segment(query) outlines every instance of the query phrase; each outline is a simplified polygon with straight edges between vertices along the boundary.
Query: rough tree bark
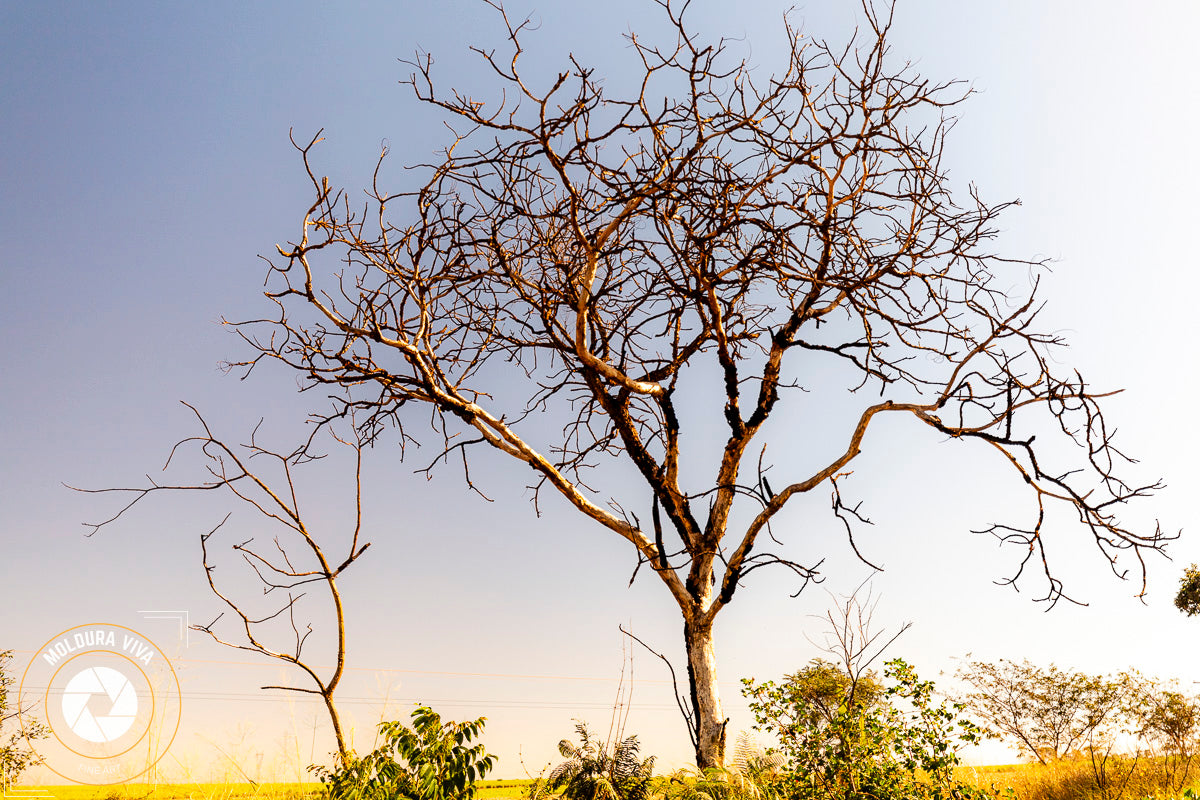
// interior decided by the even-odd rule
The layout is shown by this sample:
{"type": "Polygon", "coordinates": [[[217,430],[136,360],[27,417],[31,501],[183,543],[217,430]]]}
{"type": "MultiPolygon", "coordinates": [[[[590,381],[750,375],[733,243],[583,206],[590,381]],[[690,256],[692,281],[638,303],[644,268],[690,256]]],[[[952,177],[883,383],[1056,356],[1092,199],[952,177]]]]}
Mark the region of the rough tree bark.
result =
{"type": "Polygon", "coordinates": [[[697,621],[690,619],[684,623],[684,637],[687,660],[693,724],[695,732],[694,743],[698,767],[722,766],[726,747],[726,733],[727,719],[723,713],[718,687],[712,623],[701,620],[697,621]]]}
{"type": "MultiPolygon", "coordinates": [[[[445,113],[453,139],[410,192],[386,190],[383,156],[363,209],[315,170],[312,141],[297,144],[315,191],[296,242],[280,247],[267,272],[272,316],[233,324],[257,353],[242,365],[279,360],[336,398],[326,422],[354,413],[372,437],[395,425],[402,443],[414,438],[413,423],[431,419],[444,448],[429,468],[456,457],[474,490],[468,455],[478,445],[509,455],[532,470],[535,499],[547,489],[627,542],[675,601],[683,617],[697,763],[703,768],[724,762],[724,722],[715,673],[713,623],[751,571],[781,565],[806,583],[817,570],[773,549],[772,520],[791,499],[824,488],[852,540],[859,506],[843,503],[839,480],[877,418],[902,415],[924,424],[936,436],[982,444],[1008,463],[1031,492],[1030,520],[987,529],[1020,553],[1012,582],[1032,563],[1044,576],[1050,603],[1065,597],[1044,556],[1043,523],[1050,503],[1071,508],[1118,575],[1117,556],[1131,552],[1144,580],[1143,554],[1169,539],[1159,530],[1138,534],[1116,518],[1125,503],[1158,487],[1125,483],[1097,392],[1056,358],[1060,339],[1037,330],[1036,276],[1043,263],[994,255],[995,219],[1011,204],[988,205],[973,188],[955,194],[942,161],[948,111],[970,93],[955,82],[934,83],[887,56],[891,9],[863,5],[864,27],[847,46],[832,46],[784,25],[791,51],[774,76],[763,79],[730,53],[726,42],[704,43],[685,24],[682,4],[661,1],[669,41],[657,45],[630,34],[628,50],[640,78],[622,95],[573,57],[558,75],[526,75],[520,57],[529,31],[493,6],[507,30],[507,52],[477,50],[501,91],[492,100],[436,89],[431,58],[418,55],[410,81],[418,99],[445,113]],[[765,474],[763,428],[827,362],[839,364],[857,376],[843,400],[858,405],[836,453],[805,474],[765,474]],[[619,498],[599,487],[609,457],[628,460],[647,486],[641,498],[619,498]],[[717,431],[720,454],[697,482],[702,441],[717,431]],[[707,411],[713,426],[689,430],[698,408],[707,411]],[[1074,445],[1078,458],[1065,464],[1057,438],[1074,445]]],[[[826,419],[789,415],[789,428],[831,424],[826,419]]]]}

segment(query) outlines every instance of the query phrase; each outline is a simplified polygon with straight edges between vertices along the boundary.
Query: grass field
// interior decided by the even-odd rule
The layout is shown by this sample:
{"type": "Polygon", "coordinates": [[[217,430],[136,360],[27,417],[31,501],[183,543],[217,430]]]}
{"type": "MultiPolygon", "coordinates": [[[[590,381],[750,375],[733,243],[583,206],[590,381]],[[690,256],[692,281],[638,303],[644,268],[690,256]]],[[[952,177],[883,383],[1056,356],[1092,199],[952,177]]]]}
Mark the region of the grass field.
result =
{"type": "Polygon", "coordinates": [[[1032,763],[958,768],[956,775],[961,781],[984,788],[1011,789],[1015,800],[1176,800],[1183,797],[1183,787],[1197,790],[1200,786],[1196,778],[1196,769],[1190,765],[1177,765],[1173,774],[1166,768],[1171,765],[1160,758],[1122,758],[1109,759],[1100,774],[1088,758],[1066,759],[1044,765],[1032,763]]]}
{"type": "MultiPolygon", "coordinates": [[[[16,800],[127,800],[304,800],[321,796],[321,785],[314,783],[264,783],[256,785],[245,783],[200,783],[196,784],[132,784],[109,786],[56,785],[20,787],[11,788],[6,797],[16,800]]],[[[495,780],[481,782],[476,797],[480,800],[518,800],[523,797],[529,780],[495,780]]]]}
{"type": "Polygon", "coordinates": [[[286,800],[301,800],[320,796],[321,786],[315,783],[266,783],[255,785],[247,783],[225,783],[147,784],[130,783],[122,785],[104,786],[69,785],[23,786],[10,789],[7,797],[12,798],[68,800],[138,800],[142,798],[158,800],[286,800]]]}
{"type": "MultiPolygon", "coordinates": [[[[1087,760],[1065,761],[1049,765],[1021,764],[969,767],[959,767],[957,777],[961,780],[984,788],[1011,789],[1014,800],[1177,800],[1183,793],[1165,788],[1162,773],[1163,761],[1146,759],[1139,762],[1125,762],[1125,767],[1115,763],[1109,777],[1112,781],[1103,791],[1097,787],[1091,765],[1087,760]]],[[[315,800],[321,796],[321,785],[314,783],[200,783],[196,784],[134,784],[99,787],[73,785],[16,787],[5,796],[14,800],[315,800]]],[[[492,780],[478,783],[477,800],[521,800],[526,794],[529,780],[492,780]]],[[[1185,784],[1196,788],[1193,780],[1185,784]]]]}

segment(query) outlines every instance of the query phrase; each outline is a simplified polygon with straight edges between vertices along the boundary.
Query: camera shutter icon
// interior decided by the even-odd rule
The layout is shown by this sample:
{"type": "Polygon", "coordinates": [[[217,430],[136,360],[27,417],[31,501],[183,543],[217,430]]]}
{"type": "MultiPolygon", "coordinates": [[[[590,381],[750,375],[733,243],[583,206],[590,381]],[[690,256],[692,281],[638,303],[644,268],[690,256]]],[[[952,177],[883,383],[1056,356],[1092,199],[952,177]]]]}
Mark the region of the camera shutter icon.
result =
{"type": "Polygon", "coordinates": [[[71,678],[65,687],[62,699],[62,713],[69,727],[79,737],[93,743],[106,743],[113,742],[129,730],[138,712],[138,699],[133,685],[122,672],[108,667],[94,666],[82,670],[71,678]],[[105,696],[108,700],[106,713],[94,715],[92,698],[97,695],[105,696]]]}

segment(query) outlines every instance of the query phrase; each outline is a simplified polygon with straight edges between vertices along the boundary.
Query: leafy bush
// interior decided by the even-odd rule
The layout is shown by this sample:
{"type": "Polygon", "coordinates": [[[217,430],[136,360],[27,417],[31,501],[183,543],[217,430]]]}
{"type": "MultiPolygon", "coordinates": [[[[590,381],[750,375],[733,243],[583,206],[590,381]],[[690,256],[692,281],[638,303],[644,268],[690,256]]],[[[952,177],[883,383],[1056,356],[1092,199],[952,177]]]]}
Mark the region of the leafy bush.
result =
{"type": "Polygon", "coordinates": [[[538,800],[554,792],[560,792],[560,796],[566,800],[645,800],[649,795],[653,773],[654,757],[641,759],[639,753],[640,747],[636,736],[630,736],[611,746],[591,734],[583,721],[577,721],[575,728],[580,741],[578,746],[566,739],[559,742],[559,751],[566,760],[554,768],[545,779],[540,777],[531,785],[528,796],[532,800],[538,800]]]}
{"type": "Polygon", "coordinates": [[[1181,579],[1179,588],[1174,601],[1176,607],[1189,616],[1194,616],[1200,613],[1200,568],[1194,563],[1186,569],[1181,579]]]}
{"type": "Polygon", "coordinates": [[[756,719],[756,728],[777,737],[786,763],[776,788],[782,795],[799,800],[879,800],[886,798],[984,798],[995,793],[955,780],[954,769],[959,763],[955,747],[979,741],[980,733],[972,723],[959,718],[960,704],[933,703],[934,683],[920,680],[911,666],[897,658],[885,664],[886,688],[843,673],[839,679],[830,672],[838,668],[817,661],[782,684],[744,680],[744,691],[756,719]],[[868,684],[875,691],[861,691],[868,684]]]}
{"type": "Polygon", "coordinates": [[[383,722],[378,729],[384,743],[364,758],[352,757],[331,769],[320,767],[314,770],[325,785],[328,796],[334,800],[391,800],[396,797],[411,800],[469,800],[475,796],[477,783],[494,767],[495,757],[486,753],[481,743],[470,745],[482,732],[486,717],[468,722],[442,722],[440,716],[429,707],[418,707],[412,713],[412,729],[397,721],[383,722]]]}
{"type": "Polygon", "coordinates": [[[740,732],[735,742],[730,764],[724,767],[713,767],[702,770],[695,767],[682,768],[661,779],[661,792],[663,800],[778,800],[779,770],[785,761],[777,751],[767,751],[755,740],[745,732],[740,732]]]}
{"type": "Polygon", "coordinates": [[[0,791],[7,790],[27,767],[40,762],[28,743],[31,739],[47,737],[49,731],[39,722],[29,717],[19,705],[19,700],[10,704],[9,690],[15,679],[8,674],[7,667],[12,658],[12,650],[0,651],[0,791]],[[5,729],[10,729],[8,733],[4,733],[5,729]]]}

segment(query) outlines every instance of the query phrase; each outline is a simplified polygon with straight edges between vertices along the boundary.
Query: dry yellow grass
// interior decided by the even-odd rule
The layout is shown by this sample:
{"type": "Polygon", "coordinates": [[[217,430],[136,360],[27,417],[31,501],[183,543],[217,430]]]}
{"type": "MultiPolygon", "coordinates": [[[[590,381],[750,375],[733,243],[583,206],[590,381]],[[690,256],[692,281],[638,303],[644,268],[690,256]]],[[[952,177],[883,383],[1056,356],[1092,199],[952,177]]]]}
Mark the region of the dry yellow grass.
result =
{"type": "Polygon", "coordinates": [[[1179,770],[1172,777],[1168,771],[1169,764],[1160,758],[1111,758],[1103,766],[1103,772],[1086,757],[1055,762],[1044,765],[1037,763],[958,768],[957,775],[963,781],[983,788],[1010,789],[1015,800],[1173,800],[1183,797],[1183,789],[1200,790],[1200,769],[1192,768],[1190,777],[1179,770]]]}
{"type": "Polygon", "coordinates": [[[318,797],[321,793],[321,785],[314,783],[264,783],[256,785],[245,783],[224,783],[144,784],[133,783],[124,785],[101,786],[71,785],[22,786],[10,789],[8,797],[23,800],[120,800],[301,800],[318,797]]]}
{"type": "MultiPolygon", "coordinates": [[[[964,767],[957,769],[957,777],[964,782],[1003,792],[1010,789],[1013,800],[1179,800],[1185,787],[1200,792],[1200,764],[1193,770],[1189,781],[1168,781],[1164,762],[1160,759],[1143,758],[1135,762],[1126,760],[1108,763],[1107,792],[1098,787],[1094,768],[1088,759],[1066,760],[1048,765],[1022,764],[964,767]]],[[[8,795],[19,800],[316,800],[321,794],[321,785],[314,783],[197,783],[193,784],[128,785],[103,787],[65,786],[18,787],[8,795]]],[[[521,800],[525,795],[529,780],[492,780],[479,783],[478,800],[521,800]]]]}
{"type": "MultiPolygon", "coordinates": [[[[14,787],[7,796],[7,800],[313,800],[321,796],[321,785],[316,783],[266,783],[255,785],[247,783],[191,783],[187,784],[132,784],[108,786],[58,785],[14,787]]],[[[518,800],[524,797],[528,780],[494,780],[480,782],[476,800],[518,800]]]]}

